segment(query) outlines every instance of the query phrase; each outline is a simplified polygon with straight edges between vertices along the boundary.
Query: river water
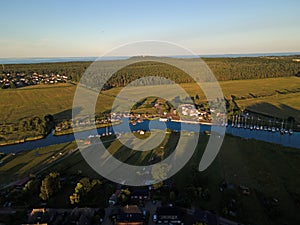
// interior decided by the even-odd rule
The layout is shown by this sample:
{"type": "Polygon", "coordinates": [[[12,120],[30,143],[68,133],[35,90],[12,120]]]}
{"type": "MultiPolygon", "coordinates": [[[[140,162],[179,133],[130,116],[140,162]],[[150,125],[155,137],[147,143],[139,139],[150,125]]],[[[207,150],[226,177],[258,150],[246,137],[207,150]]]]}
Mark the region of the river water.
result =
{"type": "MultiPolygon", "coordinates": [[[[250,139],[254,139],[269,142],[300,149],[300,132],[295,132],[291,135],[287,134],[283,134],[283,135],[279,132],[271,132],[259,130],[253,130],[241,128],[234,128],[229,125],[226,129],[226,133],[231,135],[250,139]]],[[[41,147],[68,142],[75,140],[74,135],[72,134],[65,135],[59,136],[54,136],[53,134],[49,134],[48,136],[43,139],[16,144],[12,145],[2,146],[0,148],[0,152],[9,153],[14,153],[22,151],[31,150],[35,148],[41,147]]],[[[163,129],[167,127],[174,131],[181,131],[181,123],[172,121],[162,122],[158,120],[146,120],[141,123],[138,123],[135,125],[130,124],[131,131],[135,131],[142,130],[149,131],[149,127],[150,123],[152,128],[159,129],[163,129]]],[[[116,125],[112,127],[102,128],[97,129],[97,132],[91,130],[80,132],[78,133],[78,137],[82,139],[88,138],[91,135],[102,135],[108,132],[115,133],[114,128],[120,132],[128,132],[128,118],[123,118],[121,124],[116,125]]],[[[199,125],[200,127],[200,132],[209,131],[211,130],[211,126],[207,125],[191,124],[184,124],[184,130],[191,131],[199,131],[199,125]]]]}

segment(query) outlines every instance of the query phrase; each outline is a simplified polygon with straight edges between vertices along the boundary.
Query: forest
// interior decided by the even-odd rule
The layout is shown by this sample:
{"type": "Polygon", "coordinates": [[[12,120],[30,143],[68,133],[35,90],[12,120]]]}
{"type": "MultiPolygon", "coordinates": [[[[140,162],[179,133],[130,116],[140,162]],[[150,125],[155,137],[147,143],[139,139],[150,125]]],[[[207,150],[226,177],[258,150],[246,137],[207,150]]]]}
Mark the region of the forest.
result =
{"type": "MultiPolygon", "coordinates": [[[[286,56],[284,57],[251,57],[229,58],[203,58],[204,61],[208,66],[219,81],[249,79],[268,78],[294,76],[300,73],[300,63],[293,59],[298,59],[300,56],[286,56]]],[[[145,61],[130,65],[116,72],[106,84],[106,88],[126,86],[129,83],[139,78],[147,76],[158,76],[168,78],[177,83],[189,83],[193,82],[190,76],[181,70],[173,66],[162,63],[159,63],[151,61],[145,61]]],[[[21,74],[31,75],[34,74],[59,74],[62,76],[67,76],[69,80],[76,82],[80,81],[81,77],[92,62],[68,62],[66,63],[49,63],[27,64],[10,64],[2,65],[2,73],[0,73],[0,79],[5,79],[9,73],[11,77],[21,74]]],[[[116,61],[105,61],[105,66],[113,69],[116,61]]],[[[145,80],[139,85],[146,85],[149,83],[153,84],[153,78],[149,78],[149,81],[145,80]]],[[[183,59],[193,63],[197,63],[199,59],[183,59]]],[[[96,81],[96,82],[89,84],[93,85],[101,83],[101,80],[96,81]]]]}

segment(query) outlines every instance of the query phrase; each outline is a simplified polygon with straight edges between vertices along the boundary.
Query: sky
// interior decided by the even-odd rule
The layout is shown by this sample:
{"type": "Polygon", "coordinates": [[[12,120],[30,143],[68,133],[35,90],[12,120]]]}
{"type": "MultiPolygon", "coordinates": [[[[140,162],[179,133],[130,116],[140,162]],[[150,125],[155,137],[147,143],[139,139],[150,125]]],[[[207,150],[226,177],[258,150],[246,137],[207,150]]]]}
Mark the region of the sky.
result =
{"type": "Polygon", "coordinates": [[[233,54],[258,53],[300,52],[300,30],[299,17],[300,1],[296,0],[262,0],[242,1],[238,0],[218,1],[186,1],[152,0],[147,1],[135,0],[120,1],[111,0],[107,1],[97,0],[93,1],[59,0],[28,0],[24,1],[14,0],[0,2],[1,11],[0,16],[0,57],[72,57],[99,56],[117,46],[136,41],[149,40],[158,40],[167,41],[181,45],[200,55],[207,54],[233,54]]]}

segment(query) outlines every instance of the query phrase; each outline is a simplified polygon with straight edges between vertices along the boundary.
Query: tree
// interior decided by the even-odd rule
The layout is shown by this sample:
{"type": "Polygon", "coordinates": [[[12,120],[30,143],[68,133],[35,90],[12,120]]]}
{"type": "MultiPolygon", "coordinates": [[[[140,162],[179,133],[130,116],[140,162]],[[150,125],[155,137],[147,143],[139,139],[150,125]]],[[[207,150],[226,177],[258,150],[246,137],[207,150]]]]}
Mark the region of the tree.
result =
{"type": "Polygon", "coordinates": [[[33,184],[33,180],[29,180],[25,185],[23,188],[23,191],[26,192],[27,192],[32,189],[33,184]]]}
{"type": "Polygon", "coordinates": [[[119,199],[122,204],[126,204],[128,200],[131,193],[129,190],[130,189],[122,189],[120,195],[119,194],[119,199]]]}
{"type": "Polygon", "coordinates": [[[85,177],[86,178],[82,178],[76,185],[75,190],[74,188],[74,193],[70,196],[70,200],[71,204],[79,203],[82,198],[83,197],[89,192],[93,189],[93,187],[97,185],[97,184],[101,184],[101,182],[99,180],[95,179],[92,180],[92,179],[85,177]]]}
{"type": "Polygon", "coordinates": [[[17,88],[16,87],[13,81],[10,81],[10,88],[15,89],[13,88],[17,88]]]}
{"type": "Polygon", "coordinates": [[[50,174],[46,176],[42,182],[40,189],[40,198],[41,198],[45,201],[49,200],[49,198],[61,188],[60,181],[60,177],[59,173],[50,173],[50,174]]]}
{"type": "Polygon", "coordinates": [[[78,204],[80,201],[80,195],[76,193],[74,193],[70,196],[70,200],[71,204],[78,204]]]}
{"type": "Polygon", "coordinates": [[[176,195],[174,191],[171,191],[169,195],[169,198],[171,202],[174,202],[176,198],[176,195]]]}
{"type": "Polygon", "coordinates": [[[163,181],[159,181],[161,182],[155,183],[153,185],[153,189],[156,190],[163,186],[163,181]]]}

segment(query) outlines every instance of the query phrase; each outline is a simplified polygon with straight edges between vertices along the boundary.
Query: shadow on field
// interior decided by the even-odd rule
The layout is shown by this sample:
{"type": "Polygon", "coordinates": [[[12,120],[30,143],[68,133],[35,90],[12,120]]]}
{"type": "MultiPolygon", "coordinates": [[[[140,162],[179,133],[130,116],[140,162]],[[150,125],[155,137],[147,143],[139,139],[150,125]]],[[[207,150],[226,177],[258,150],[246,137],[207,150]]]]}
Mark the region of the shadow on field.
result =
{"type": "MultiPolygon", "coordinates": [[[[58,121],[64,120],[68,120],[72,118],[72,109],[68,109],[66,110],[65,110],[53,115],[55,120],[58,121]]],[[[76,107],[74,110],[74,114],[77,115],[82,111],[82,108],[80,107],[76,107]]]]}
{"type": "Polygon", "coordinates": [[[248,106],[245,108],[249,111],[252,112],[266,116],[279,118],[287,120],[289,117],[293,117],[298,125],[299,122],[300,124],[300,111],[296,109],[284,104],[280,104],[279,106],[276,106],[266,102],[262,102],[264,103],[259,103],[248,106]]]}

